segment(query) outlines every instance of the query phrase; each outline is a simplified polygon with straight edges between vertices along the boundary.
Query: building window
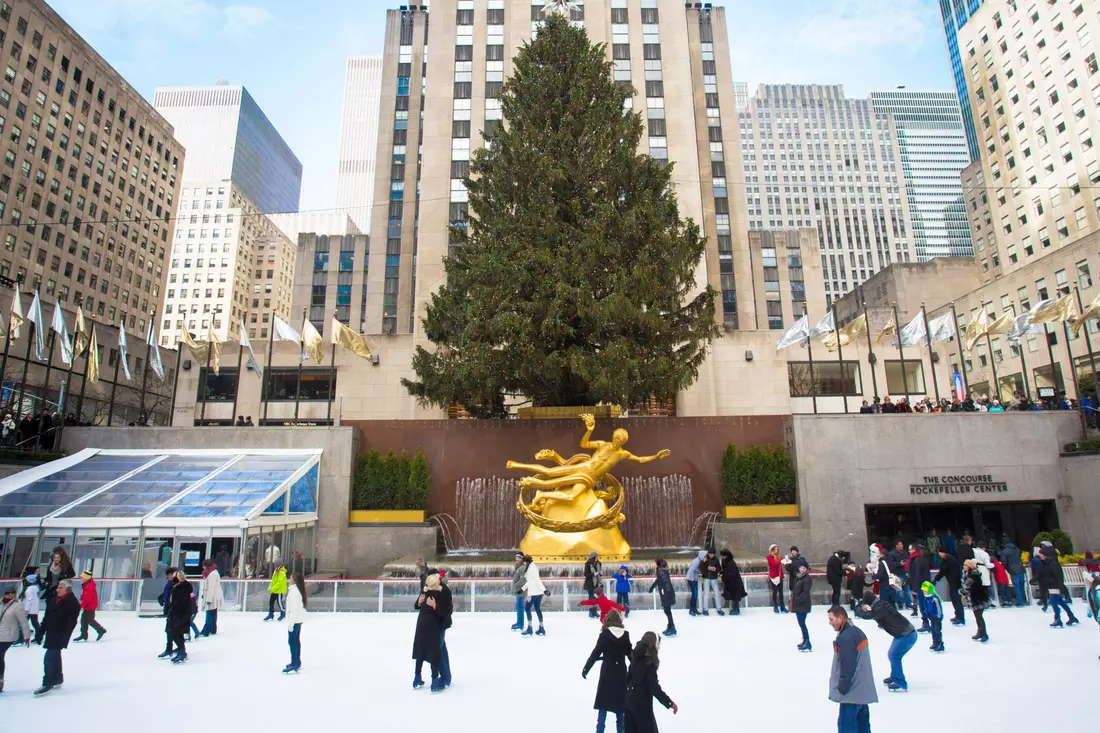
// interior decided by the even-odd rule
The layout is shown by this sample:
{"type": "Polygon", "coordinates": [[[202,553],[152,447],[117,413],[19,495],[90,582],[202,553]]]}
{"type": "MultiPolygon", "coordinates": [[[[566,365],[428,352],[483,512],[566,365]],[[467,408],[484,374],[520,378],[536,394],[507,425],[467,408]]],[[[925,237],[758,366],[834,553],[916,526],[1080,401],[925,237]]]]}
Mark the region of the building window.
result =
{"type": "Polygon", "coordinates": [[[907,360],[903,363],[899,360],[886,360],[885,366],[887,381],[887,391],[892,395],[921,394],[925,392],[923,369],[923,363],[918,360],[907,360]]]}
{"type": "Polygon", "coordinates": [[[812,380],[809,361],[788,362],[788,376],[790,397],[855,396],[860,395],[859,384],[859,362],[846,360],[842,363],[837,361],[815,362],[812,371],[812,380]]]}
{"type": "Polygon", "coordinates": [[[209,370],[205,367],[200,367],[199,374],[199,387],[196,397],[196,401],[202,401],[204,397],[202,387],[204,380],[207,386],[205,397],[206,402],[232,402],[236,396],[238,381],[237,369],[221,367],[220,374],[214,374],[213,370],[209,370]]]}
{"type": "MultiPolygon", "coordinates": [[[[298,392],[298,370],[294,368],[272,368],[265,373],[263,399],[275,401],[294,401],[298,392]]],[[[313,368],[301,370],[301,382],[300,401],[328,401],[330,393],[330,382],[332,395],[336,394],[335,376],[332,370],[313,368]]]]}

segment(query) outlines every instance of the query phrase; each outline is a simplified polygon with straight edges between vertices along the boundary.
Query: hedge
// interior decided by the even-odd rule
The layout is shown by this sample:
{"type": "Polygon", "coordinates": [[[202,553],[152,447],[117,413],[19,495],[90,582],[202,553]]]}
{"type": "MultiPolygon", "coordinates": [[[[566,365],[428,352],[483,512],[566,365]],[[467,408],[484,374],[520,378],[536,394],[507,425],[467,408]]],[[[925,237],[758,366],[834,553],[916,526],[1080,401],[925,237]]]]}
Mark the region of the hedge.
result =
{"type": "Polygon", "coordinates": [[[1064,531],[1060,529],[1056,529],[1050,532],[1040,532],[1033,538],[1032,547],[1038,547],[1044,541],[1048,541],[1052,543],[1061,556],[1074,554],[1074,546],[1071,537],[1064,531]]]}
{"type": "Polygon", "coordinates": [[[796,487],[796,473],[792,462],[784,447],[776,445],[752,446],[740,452],[731,443],[723,453],[721,477],[723,500],[726,505],[770,505],[795,503],[796,487]]]}
{"type": "Polygon", "coordinates": [[[374,449],[358,457],[354,479],[352,509],[357,510],[426,510],[431,484],[430,470],[426,458],[420,449],[411,459],[407,451],[396,453],[392,450],[384,453],[374,449]]]}
{"type": "Polygon", "coordinates": [[[1089,439],[1065,444],[1063,447],[1063,452],[1067,453],[1100,451],[1100,439],[1089,439]]]}

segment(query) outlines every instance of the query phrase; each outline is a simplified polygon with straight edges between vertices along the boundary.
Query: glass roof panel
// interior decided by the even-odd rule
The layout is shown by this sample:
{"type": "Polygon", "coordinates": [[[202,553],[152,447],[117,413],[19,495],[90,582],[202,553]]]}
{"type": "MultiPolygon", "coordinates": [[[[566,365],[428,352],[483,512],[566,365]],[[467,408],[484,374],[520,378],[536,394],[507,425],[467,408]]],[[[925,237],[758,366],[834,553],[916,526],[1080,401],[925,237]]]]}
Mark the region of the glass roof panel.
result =
{"type": "Polygon", "coordinates": [[[243,517],[251,511],[272,492],[283,484],[313,456],[255,456],[249,455],[164,510],[159,516],[163,518],[220,518],[243,517]]]}
{"type": "Polygon", "coordinates": [[[233,456],[176,456],[172,455],[63,513],[58,517],[71,518],[108,517],[142,517],[230,461],[233,456]]]}
{"type": "Polygon", "coordinates": [[[152,455],[119,456],[96,454],[75,465],[28,484],[0,497],[0,518],[41,518],[136,469],[154,459],[152,455]]]}

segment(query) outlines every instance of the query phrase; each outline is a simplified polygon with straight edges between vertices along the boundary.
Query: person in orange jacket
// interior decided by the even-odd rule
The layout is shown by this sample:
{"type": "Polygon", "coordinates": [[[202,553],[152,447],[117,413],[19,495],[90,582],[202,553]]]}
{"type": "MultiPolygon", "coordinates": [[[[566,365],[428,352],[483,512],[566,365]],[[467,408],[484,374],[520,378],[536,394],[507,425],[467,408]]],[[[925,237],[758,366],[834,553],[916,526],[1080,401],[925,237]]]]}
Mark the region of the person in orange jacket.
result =
{"type": "Polygon", "coordinates": [[[97,587],[90,570],[85,570],[80,577],[82,581],[80,602],[81,616],[80,620],[81,634],[73,641],[83,642],[88,640],[88,632],[89,626],[95,629],[97,633],[97,641],[101,640],[108,631],[94,619],[98,608],[98,598],[97,587]]]}

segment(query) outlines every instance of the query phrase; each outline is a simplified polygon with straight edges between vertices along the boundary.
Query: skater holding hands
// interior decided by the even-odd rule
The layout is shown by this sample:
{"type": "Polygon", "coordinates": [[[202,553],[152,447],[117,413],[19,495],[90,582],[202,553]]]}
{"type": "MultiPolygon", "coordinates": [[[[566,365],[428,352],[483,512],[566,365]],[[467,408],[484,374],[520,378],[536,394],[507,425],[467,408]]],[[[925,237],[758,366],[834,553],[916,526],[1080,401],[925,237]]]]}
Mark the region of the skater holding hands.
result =
{"type": "Polygon", "coordinates": [[[653,699],[659,701],[663,706],[672,710],[674,715],[678,713],[678,707],[661,688],[657,673],[659,665],[658,651],[660,643],[659,637],[652,631],[645,633],[634,649],[628,676],[626,699],[625,733],[659,733],[653,710],[653,699]]]}
{"type": "Polygon", "coordinates": [[[588,673],[596,662],[602,660],[599,681],[594,706],[598,712],[596,733],[604,733],[607,713],[614,713],[616,720],[616,733],[623,733],[625,724],[624,715],[626,703],[627,674],[627,659],[631,653],[631,644],[629,634],[623,627],[621,613],[616,610],[610,610],[603,621],[603,626],[595,646],[586,662],[582,672],[582,678],[586,678],[588,673]]]}

